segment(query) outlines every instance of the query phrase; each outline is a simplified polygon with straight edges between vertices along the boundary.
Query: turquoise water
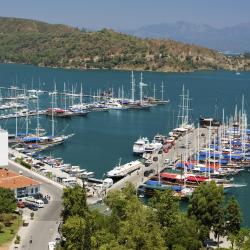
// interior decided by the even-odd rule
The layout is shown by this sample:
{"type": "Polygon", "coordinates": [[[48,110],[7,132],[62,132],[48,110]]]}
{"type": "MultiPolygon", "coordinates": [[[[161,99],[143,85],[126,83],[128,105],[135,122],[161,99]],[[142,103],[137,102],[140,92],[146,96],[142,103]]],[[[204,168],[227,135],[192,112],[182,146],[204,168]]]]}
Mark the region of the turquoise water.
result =
{"type": "MultiPolygon", "coordinates": [[[[235,104],[241,105],[241,95],[245,93],[246,107],[249,113],[250,73],[246,72],[236,76],[233,72],[211,72],[181,73],[162,73],[144,72],[144,82],[148,84],[145,92],[152,95],[154,83],[156,87],[156,95],[160,98],[160,85],[163,80],[165,84],[165,91],[164,98],[172,100],[169,104],[152,108],[150,111],[115,111],[95,113],[90,113],[88,117],[80,117],[69,119],[58,119],[55,125],[57,134],[76,134],[64,144],[56,147],[45,153],[64,158],[64,162],[69,162],[95,172],[97,177],[101,177],[116,164],[121,156],[123,163],[133,159],[132,150],[132,143],[140,136],[145,136],[152,138],[157,132],[166,133],[175,126],[182,85],[189,89],[192,98],[193,120],[197,123],[200,115],[215,116],[216,105],[219,109],[218,116],[222,118],[222,107],[227,115],[231,115],[234,111],[235,104]]],[[[45,90],[52,90],[56,81],[58,91],[63,90],[64,81],[71,89],[71,84],[77,85],[78,91],[82,82],[85,94],[92,93],[98,89],[104,89],[113,88],[117,92],[119,87],[124,86],[125,95],[130,94],[130,71],[84,71],[42,68],[24,65],[10,65],[0,64],[0,86],[10,86],[16,84],[21,87],[25,85],[31,89],[33,77],[33,87],[40,87],[45,90]]],[[[234,194],[238,199],[242,208],[244,217],[244,224],[250,226],[250,215],[249,211],[250,201],[248,197],[250,190],[250,173],[245,172],[234,178],[238,183],[249,183],[247,187],[231,190],[229,194],[234,194]]],[[[15,129],[15,121],[0,121],[0,125],[13,133],[15,129]]],[[[50,133],[51,123],[50,119],[43,117],[39,121],[50,133]]],[[[41,107],[48,107],[50,103],[50,98],[43,96],[40,101],[41,107]]],[[[21,119],[18,123],[18,131],[25,131],[25,121],[21,119]]],[[[35,127],[35,118],[31,119],[30,127],[35,127]]],[[[134,74],[138,85],[140,72],[134,74]]],[[[57,102],[63,101],[59,97],[57,102]]]]}

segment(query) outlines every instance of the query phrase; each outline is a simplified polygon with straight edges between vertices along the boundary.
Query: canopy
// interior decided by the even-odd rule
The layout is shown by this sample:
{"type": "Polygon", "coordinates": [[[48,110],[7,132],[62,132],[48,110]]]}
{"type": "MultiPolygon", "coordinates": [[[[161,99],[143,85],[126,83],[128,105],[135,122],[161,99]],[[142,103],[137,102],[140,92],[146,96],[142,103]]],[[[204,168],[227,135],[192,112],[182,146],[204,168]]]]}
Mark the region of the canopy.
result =
{"type": "Polygon", "coordinates": [[[25,142],[39,142],[40,140],[40,138],[38,137],[24,137],[22,140],[25,142]]]}
{"type": "Polygon", "coordinates": [[[195,182],[203,182],[207,180],[207,178],[202,176],[189,176],[185,179],[188,181],[195,182]]]}
{"type": "Polygon", "coordinates": [[[170,173],[161,173],[161,175],[160,176],[164,178],[173,179],[178,179],[178,174],[170,173]]]}

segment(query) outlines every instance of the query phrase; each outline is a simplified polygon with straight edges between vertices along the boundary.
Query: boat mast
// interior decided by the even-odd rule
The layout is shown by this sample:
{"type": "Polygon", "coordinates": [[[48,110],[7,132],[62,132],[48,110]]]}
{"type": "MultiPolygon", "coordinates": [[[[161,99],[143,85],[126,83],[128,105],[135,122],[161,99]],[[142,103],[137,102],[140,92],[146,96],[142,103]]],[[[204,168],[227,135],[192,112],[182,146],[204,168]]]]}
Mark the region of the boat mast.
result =
{"type": "Polygon", "coordinates": [[[246,131],[245,122],[246,119],[245,118],[244,103],[244,93],[242,96],[242,103],[241,118],[241,131],[242,129],[241,134],[241,141],[243,156],[245,156],[245,129],[246,131]]]}
{"type": "Polygon", "coordinates": [[[18,130],[17,127],[17,93],[15,89],[16,104],[15,102],[16,106],[14,107],[16,107],[15,111],[16,110],[15,114],[16,112],[15,118],[16,122],[15,133],[16,139],[17,137],[18,130]]]}
{"type": "Polygon", "coordinates": [[[133,103],[135,100],[135,83],[134,74],[132,70],[131,77],[131,97],[133,103]]]}
{"type": "Polygon", "coordinates": [[[189,120],[189,90],[187,90],[186,101],[186,107],[184,108],[186,108],[185,123],[186,124],[188,124],[189,120]]]}
{"type": "Polygon", "coordinates": [[[143,77],[141,72],[141,79],[139,84],[140,88],[140,103],[142,106],[143,98],[143,77]]]}
{"type": "Polygon", "coordinates": [[[211,154],[210,150],[211,136],[211,119],[210,122],[208,134],[208,151],[209,149],[208,154],[208,177],[210,181],[210,160],[211,154]]]}
{"type": "Polygon", "coordinates": [[[52,137],[54,137],[54,94],[56,93],[52,92],[52,114],[51,112],[52,116],[52,137]]]}
{"type": "Polygon", "coordinates": [[[162,80],[161,89],[161,99],[163,102],[164,98],[164,84],[162,80]]]}
{"type": "Polygon", "coordinates": [[[221,163],[222,149],[222,130],[221,126],[219,127],[218,136],[219,136],[218,141],[219,156],[219,168],[221,168],[221,163]]]}
{"type": "Polygon", "coordinates": [[[184,125],[185,113],[185,88],[183,84],[182,93],[180,96],[181,98],[181,102],[180,102],[178,115],[177,126],[181,127],[182,126],[184,125]]]}
{"type": "Polygon", "coordinates": [[[153,95],[155,101],[156,98],[156,92],[155,83],[154,85],[154,97],[153,95]]]}
{"type": "Polygon", "coordinates": [[[57,91],[56,87],[56,83],[54,80],[54,90],[55,98],[54,96],[55,107],[57,107],[57,99],[56,95],[57,91]]]}
{"type": "MultiPolygon", "coordinates": [[[[39,95],[37,95],[37,135],[39,138],[40,129],[39,114],[39,95]]],[[[53,109],[52,112],[53,114],[53,109]]]]}
{"type": "Polygon", "coordinates": [[[83,101],[83,96],[82,83],[81,84],[80,97],[80,103],[82,107],[83,101]]]}
{"type": "Polygon", "coordinates": [[[64,81],[64,110],[66,110],[66,109],[67,103],[66,105],[67,101],[67,97],[66,90],[66,85],[64,81]]]}
{"type": "Polygon", "coordinates": [[[229,135],[230,137],[229,138],[230,148],[229,161],[231,165],[232,155],[232,141],[230,140],[232,140],[230,132],[229,135]]]}
{"type": "Polygon", "coordinates": [[[120,86],[118,89],[118,99],[122,98],[121,97],[120,90],[120,86]]]}
{"type": "Polygon", "coordinates": [[[121,95],[122,101],[122,105],[123,107],[124,95],[124,91],[123,86],[122,84],[121,95]]]}
{"type": "Polygon", "coordinates": [[[73,107],[74,103],[74,98],[73,93],[74,95],[73,83],[72,86],[72,96],[71,100],[72,102],[71,104],[73,107]]]}
{"type": "Polygon", "coordinates": [[[198,132],[197,149],[198,152],[197,157],[197,164],[199,164],[199,159],[200,147],[199,143],[200,145],[200,125],[198,121],[198,127],[197,132],[198,132]]]}
{"type": "Polygon", "coordinates": [[[28,106],[29,102],[29,98],[27,92],[26,94],[26,106],[27,110],[26,115],[26,136],[28,135],[29,123],[28,125],[29,121],[29,107],[28,106]]]}

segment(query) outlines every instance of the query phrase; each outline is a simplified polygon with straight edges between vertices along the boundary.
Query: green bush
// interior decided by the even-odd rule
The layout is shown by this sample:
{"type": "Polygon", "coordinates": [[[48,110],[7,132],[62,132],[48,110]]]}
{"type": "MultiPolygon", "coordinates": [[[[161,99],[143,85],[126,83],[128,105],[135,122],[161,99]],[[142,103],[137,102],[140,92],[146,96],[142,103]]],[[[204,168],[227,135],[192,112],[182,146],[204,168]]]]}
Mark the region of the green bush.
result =
{"type": "Polygon", "coordinates": [[[19,235],[17,235],[15,241],[14,242],[15,244],[19,244],[21,239],[19,235]]]}
{"type": "Polygon", "coordinates": [[[1,221],[0,223],[0,233],[2,233],[5,226],[4,225],[1,221]]]}

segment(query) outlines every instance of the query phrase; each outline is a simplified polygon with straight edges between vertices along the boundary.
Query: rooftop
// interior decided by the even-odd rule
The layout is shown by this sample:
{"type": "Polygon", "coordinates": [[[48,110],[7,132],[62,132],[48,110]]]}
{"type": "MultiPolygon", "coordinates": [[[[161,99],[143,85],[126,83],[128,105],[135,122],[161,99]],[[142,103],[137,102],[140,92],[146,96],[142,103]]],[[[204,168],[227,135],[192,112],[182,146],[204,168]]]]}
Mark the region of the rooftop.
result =
{"type": "Polygon", "coordinates": [[[13,189],[26,187],[31,186],[36,186],[41,184],[39,182],[32,179],[16,173],[5,168],[0,168],[0,187],[4,188],[13,189]]]}

